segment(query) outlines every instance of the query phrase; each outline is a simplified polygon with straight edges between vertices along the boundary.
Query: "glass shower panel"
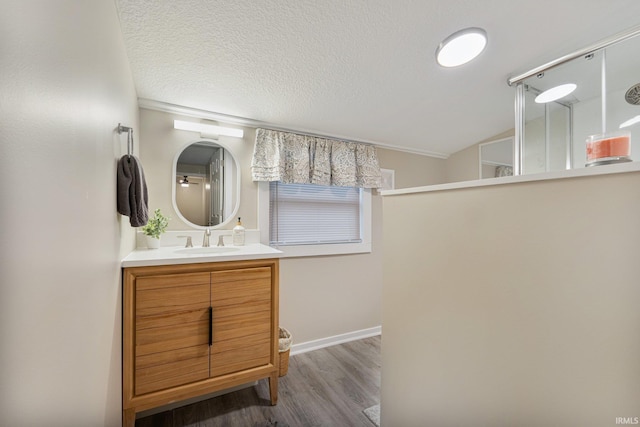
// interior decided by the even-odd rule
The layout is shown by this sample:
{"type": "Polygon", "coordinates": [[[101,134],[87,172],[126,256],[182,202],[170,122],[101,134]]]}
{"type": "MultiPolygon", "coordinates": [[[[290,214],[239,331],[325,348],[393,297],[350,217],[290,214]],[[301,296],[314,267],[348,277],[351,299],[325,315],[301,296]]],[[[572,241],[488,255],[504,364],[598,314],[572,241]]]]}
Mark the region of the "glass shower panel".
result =
{"type": "Polygon", "coordinates": [[[525,89],[525,102],[524,145],[522,166],[524,174],[528,174],[567,169],[571,167],[571,104],[560,102],[538,103],[534,100],[542,91],[527,85],[525,89]]]}
{"type": "Polygon", "coordinates": [[[524,135],[524,143],[522,156],[522,174],[530,174],[544,172],[546,171],[546,157],[545,130],[546,126],[545,119],[545,109],[544,104],[539,104],[534,101],[535,97],[540,93],[533,86],[525,85],[525,99],[524,106],[525,110],[524,135]]]}
{"type": "Polygon", "coordinates": [[[546,152],[547,156],[546,160],[547,168],[552,171],[559,170],[570,169],[572,161],[571,152],[571,116],[572,106],[561,102],[552,102],[545,104],[546,124],[547,122],[546,131],[547,132],[546,139],[547,143],[546,152]]]}
{"type": "Polygon", "coordinates": [[[566,65],[572,65],[573,79],[577,85],[575,93],[576,101],[572,104],[573,110],[573,168],[583,168],[586,164],[586,142],[589,136],[603,133],[602,108],[602,69],[604,57],[603,51],[599,51],[586,56],[575,59],[566,65]]]}
{"type": "Polygon", "coordinates": [[[601,114],[601,81],[602,53],[596,53],[583,56],[545,71],[525,80],[525,116],[523,154],[523,174],[563,170],[584,166],[586,161],[586,140],[589,135],[599,133],[602,126],[601,114]],[[534,101],[537,96],[559,86],[573,83],[576,87],[574,91],[552,101],[541,103],[534,101]]]}
{"type": "Polygon", "coordinates": [[[516,117],[515,172],[521,174],[527,174],[640,160],[640,54],[640,25],[626,31],[554,60],[521,75],[509,79],[509,85],[516,85],[516,117]],[[535,101],[539,95],[547,95],[555,89],[569,87],[573,89],[562,93],[555,97],[547,96],[535,101]]]}
{"type": "Polygon", "coordinates": [[[632,160],[640,160],[640,55],[636,54],[640,51],[640,37],[636,36],[606,48],[606,129],[607,133],[623,131],[630,134],[630,156],[632,160]]]}

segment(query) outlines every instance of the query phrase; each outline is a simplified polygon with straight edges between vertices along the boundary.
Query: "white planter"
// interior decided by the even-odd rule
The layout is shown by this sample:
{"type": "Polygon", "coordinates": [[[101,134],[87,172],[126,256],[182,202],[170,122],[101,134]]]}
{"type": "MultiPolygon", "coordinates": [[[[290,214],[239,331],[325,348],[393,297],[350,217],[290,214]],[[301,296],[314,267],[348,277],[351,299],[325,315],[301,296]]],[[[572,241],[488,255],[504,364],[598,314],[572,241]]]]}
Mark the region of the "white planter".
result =
{"type": "Polygon", "coordinates": [[[145,235],[146,243],[148,249],[158,249],[160,246],[160,238],[155,238],[151,236],[145,235]]]}

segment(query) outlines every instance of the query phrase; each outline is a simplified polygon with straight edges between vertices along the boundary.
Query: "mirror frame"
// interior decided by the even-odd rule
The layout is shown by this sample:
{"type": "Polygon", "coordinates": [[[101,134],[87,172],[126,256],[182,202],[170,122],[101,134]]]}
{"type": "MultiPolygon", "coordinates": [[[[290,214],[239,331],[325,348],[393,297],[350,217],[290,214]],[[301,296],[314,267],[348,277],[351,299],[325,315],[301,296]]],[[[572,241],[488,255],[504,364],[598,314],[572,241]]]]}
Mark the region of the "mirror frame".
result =
{"type": "Polygon", "coordinates": [[[241,196],[241,189],[242,185],[241,178],[241,170],[239,161],[236,154],[227,143],[209,138],[200,138],[185,144],[177,151],[173,161],[171,173],[172,187],[172,201],[173,209],[181,220],[190,227],[203,230],[208,229],[219,229],[232,222],[235,218],[239,209],[241,196]],[[221,147],[231,155],[235,164],[236,170],[236,178],[237,184],[235,205],[231,214],[220,224],[212,226],[203,226],[195,224],[186,219],[182,214],[176,203],[176,176],[178,160],[183,151],[193,144],[199,142],[206,142],[215,144],[221,147]]]}

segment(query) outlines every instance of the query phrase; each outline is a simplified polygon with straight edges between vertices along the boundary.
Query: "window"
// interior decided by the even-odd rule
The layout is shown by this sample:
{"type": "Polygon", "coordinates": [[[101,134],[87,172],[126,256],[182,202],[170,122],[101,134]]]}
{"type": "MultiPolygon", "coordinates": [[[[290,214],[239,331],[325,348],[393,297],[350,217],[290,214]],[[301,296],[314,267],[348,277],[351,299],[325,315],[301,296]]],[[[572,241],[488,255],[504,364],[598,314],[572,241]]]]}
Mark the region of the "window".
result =
{"type": "Polygon", "coordinates": [[[260,190],[261,212],[268,212],[268,219],[261,217],[262,242],[277,247],[284,252],[284,256],[306,256],[371,252],[371,190],[351,187],[325,186],[310,184],[284,184],[280,182],[269,182],[260,190]]]}
{"type": "Polygon", "coordinates": [[[362,241],[360,230],[360,206],[361,192],[359,188],[315,185],[309,184],[284,184],[277,182],[270,182],[270,245],[278,245],[353,243],[362,241]]]}

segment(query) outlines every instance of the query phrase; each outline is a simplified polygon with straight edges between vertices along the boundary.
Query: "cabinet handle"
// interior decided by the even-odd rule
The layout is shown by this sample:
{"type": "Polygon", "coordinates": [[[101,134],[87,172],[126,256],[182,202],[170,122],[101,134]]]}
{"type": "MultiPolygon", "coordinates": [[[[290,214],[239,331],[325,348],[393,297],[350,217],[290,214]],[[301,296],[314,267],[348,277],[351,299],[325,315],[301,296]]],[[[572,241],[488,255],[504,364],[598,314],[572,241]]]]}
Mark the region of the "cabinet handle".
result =
{"type": "Polygon", "coordinates": [[[213,343],[213,332],[212,327],[213,313],[213,309],[210,305],[209,310],[209,345],[210,347],[213,343]]]}

